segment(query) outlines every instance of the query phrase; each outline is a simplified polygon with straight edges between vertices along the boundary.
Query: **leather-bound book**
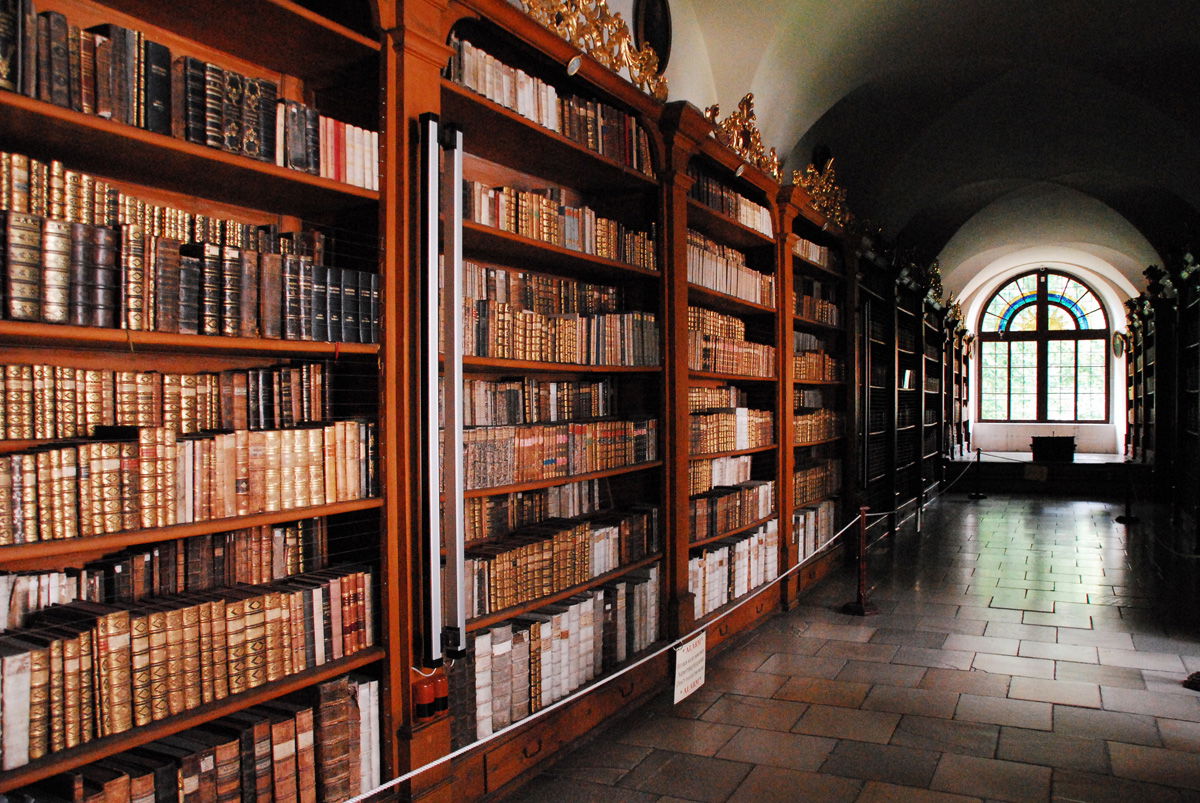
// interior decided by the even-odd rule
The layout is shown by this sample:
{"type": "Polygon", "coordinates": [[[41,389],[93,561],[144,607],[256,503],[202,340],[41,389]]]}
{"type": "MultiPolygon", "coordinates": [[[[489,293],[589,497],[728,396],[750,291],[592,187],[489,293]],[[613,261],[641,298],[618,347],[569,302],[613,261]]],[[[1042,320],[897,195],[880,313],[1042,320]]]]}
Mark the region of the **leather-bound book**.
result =
{"type": "Polygon", "coordinates": [[[299,259],[299,280],[298,284],[299,298],[298,323],[298,339],[309,341],[313,340],[312,329],[314,297],[313,296],[313,262],[311,257],[302,255],[299,259]]]}
{"type": "Polygon", "coordinates": [[[242,140],[242,108],[244,92],[245,76],[232,70],[225,70],[224,77],[221,111],[222,141],[222,149],[232,153],[241,153],[243,145],[242,140]]]}
{"type": "Polygon", "coordinates": [[[238,152],[255,159],[261,159],[263,153],[261,132],[259,122],[259,109],[262,102],[262,81],[247,76],[243,81],[240,109],[240,132],[241,140],[238,152]]]}
{"type": "Polygon", "coordinates": [[[259,90],[257,116],[255,123],[258,129],[259,151],[258,159],[270,162],[275,161],[276,145],[276,117],[278,109],[278,87],[276,83],[265,79],[257,79],[259,90]]]}
{"type": "Polygon", "coordinates": [[[205,144],[205,62],[190,56],[182,56],[174,60],[172,72],[172,131],[173,135],[197,144],[205,144]]]}
{"type": "Polygon", "coordinates": [[[118,258],[118,234],[116,230],[97,226],[91,229],[92,239],[89,291],[89,306],[92,312],[92,325],[97,327],[116,328],[118,320],[119,279],[118,258]]]}
{"type": "Polygon", "coordinates": [[[42,219],[33,215],[10,211],[3,213],[3,258],[4,280],[3,294],[7,303],[7,317],[16,320],[38,321],[41,317],[40,298],[42,228],[42,219]]]}
{"type": "Polygon", "coordinates": [[[239,336],[241,328],[242,249],[227,245],[222,247],[220,252],[221,268],[220,282],[221,290],[220,334],[227,336],[239,336]]]}
{"type": "Polygon", "coordinates": [[[342,269],[341,274],[341,342],[359,342],[359,280],[357,271],[342,269]]]}
{"type": "Polygon", "coordinates": [[[81,41],[81,32],[79,27],[75,25],[68,25],[66,31],[67,63],[68,70],[67,75],[68,107],[76,111],[82,111],[82,68],[80,39],[81,41]]]}
{"type": "Polygon", "coordinates": [[[49,323],[69,323],[69,297],[71,250],[71,224],[61,220],[48,219],[42,222],[42,259],[43,269],[41,289],[41,315],[43,320],[49,323]]]}
{"type": "Polygon", "coordinates": [[[115,112],[113,78],[113,43],[108,36],[94,32],[89,29],[81,35],[92,37],[94,43],[95,59],[94,71],[95,93],[95,113],[99,116],[106,119],[112,119],[115,112]]]}
{"type": "Polygon", "coordinates": [[[328,267],[326,274],[326,313],[328,332],[327,342],[343,341],[341,312],[342,308],[342,269],[328,267]]]}
{"type": "Polygon", "coordinates": [[[86,114],[96,114],[96,40],[95,35],[81,30],[79,37],[80,59],[80,111],[86,114]]]}
{"type": "Polygon", "coordinates": [[[0,89],[11,91],[20,91],[21,39],[21,10],[19,0],[0,0],[0,89]]]}
{"type": "Polygon", "coordinates": [[[282,307],[283,339],[296,340],[300,339],[301,291],[301,257],[289,254],[282,257],[282,307]]]}
{"type": "Polygon", "coordinates": [[[306,172],[317,176],[320,171],[320,158],[319,112],[314,108],[310,107],[303,107],[304,127],[303,131],[306,172]]]}
{"type": "Polygon", "coordinates": [[[223,148],[225,139],[224,134],[223,117],[225,90],[225,71],[216,65],[209,63],[204,63],[204,144],[217,148],[223,148]]]}
{"type": "Polygon", "coordinates": [[[254,338],[259,337],[259,257],[258,252],[244,248],[241,253],[240,266],[240,308],[237,316],[238,326],[237,335],[254,338]]]}
{"type": "Polygon", "coordinates": [[[134,331],[142,331],[146,329],[146,271],[145,234],[144,227],[136,224],[128,224],[121,227],[121,239],[120,258],[122,327],[134,331]]]}
{"type": "Polygon", "coordinates": [[[155,289],[155,329],[162,332],[175,333],[180,332],[181,294],[181,243],[177,239],[158,237],[153,239],[153,281],[155,289]]]}
{"type": "Polygon", "coordinates": [[[202,260],[196,253],[187,253],[182,245],[180,246],[178,280],[179,284],[178,295],[178,332],[185,334],[198,334],[200,330],[200,303],[202,260]]]}
{"type": "Polygon", "coordinates": [[[261,337],[275,339],[283,337],[283,304],[284,296],[283,273],[283,255],[270,253],[261,253],[259,260],[258,312],[261,337]]]}
{"type": "Polygon", "coordinates": [[[312,340],[320,342],[330,341],[328,323],[327,293],[328,289],[328,268],[320,265],[312,265],[312,286],[311,321],[310,328],[312,340]]]}
{"type": "Polygon", "coordinates": [[[199,334],[216,335],[220,333],[221,321],[222,288],[221,249],[215,244],[206,242],[197,244],[190,244],[183,247],[182,255],[196,257],[199,270],[199,334]]]}
{"type": "Polygon", "coordinates": [[[144,39],[142,46],[142,96],[141,101],[144,112],[143,127],[149,131],[166,135],[171,135],[171,113],[172,105],[171,90],[171,52],[166,46],[144,39]]]}
{"type": "Polygon", "coordinates": [[[79,326],[86,326],[92,323],[92,315],[89,292],[91,273],[90,263],[93,257],[94,239],[90,226],[82,223],[71,223],[70,228],[70,248],[68,264],[68,324],[79,326]]]}

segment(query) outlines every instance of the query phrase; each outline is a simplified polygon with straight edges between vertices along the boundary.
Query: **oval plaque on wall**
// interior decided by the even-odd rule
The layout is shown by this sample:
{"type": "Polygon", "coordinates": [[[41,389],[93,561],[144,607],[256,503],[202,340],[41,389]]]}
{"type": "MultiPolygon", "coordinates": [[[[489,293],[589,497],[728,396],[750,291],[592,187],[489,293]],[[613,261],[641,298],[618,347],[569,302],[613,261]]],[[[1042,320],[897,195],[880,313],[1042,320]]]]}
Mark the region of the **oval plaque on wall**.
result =
{"type": "Polygon", "coordinates": [[[640,48],[647,44],[654,49],[658,58],[658,74],[660,75],[665,71],[670,55],[672,37],[671,16],[668,0],[635,0],[633,11],[633,30],[636,46],[640,48]]]}

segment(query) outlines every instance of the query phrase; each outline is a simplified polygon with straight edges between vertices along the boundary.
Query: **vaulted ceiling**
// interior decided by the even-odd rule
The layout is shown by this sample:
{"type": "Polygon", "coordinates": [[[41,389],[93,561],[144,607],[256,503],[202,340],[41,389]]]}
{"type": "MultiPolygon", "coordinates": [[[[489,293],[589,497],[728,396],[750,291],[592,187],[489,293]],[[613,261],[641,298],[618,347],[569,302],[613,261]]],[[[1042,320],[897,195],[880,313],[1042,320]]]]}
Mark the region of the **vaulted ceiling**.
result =
{"type": "MultiPolygon", "coordinates": [[[[749,0],[671,0],[676,38],[668,71],[673,97],[730,110],[744,93],[753,90],[764,139],[786,156],[786,169],[804,167],[817,144],[830,147],[854,212],[883,226],[885,233],[932,256],[941,254],[949,276],[976,254],[1006,241],[1024,245],[1075,245],[1115,253],[1119,271],[1137,280],[1139,271],[1200,232],[1200,5],[1193,0],[1044,0],[1040,2],[1008,0],[749,0]]],[[[961,286],[969,277],[946,281],[961,286]]]]}

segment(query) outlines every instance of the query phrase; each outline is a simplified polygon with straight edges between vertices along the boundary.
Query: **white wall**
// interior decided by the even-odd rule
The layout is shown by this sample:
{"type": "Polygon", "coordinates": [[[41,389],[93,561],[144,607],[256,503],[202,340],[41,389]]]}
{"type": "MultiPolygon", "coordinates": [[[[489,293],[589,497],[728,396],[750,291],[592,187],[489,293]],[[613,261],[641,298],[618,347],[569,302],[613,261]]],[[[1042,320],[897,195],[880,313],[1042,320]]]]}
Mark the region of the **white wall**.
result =
{"type": "Polygon", "coordinates": [[[1076,452],[1115,454],[1119,453],[1116,427],[1111,424],[1089,424],[1081,425],[1059,424],[1002,424],[977,422],[972,425],[973,447],[986,451],[1029,452],[1032,436],[1074,436],[1076,440],[1076,452]]]}

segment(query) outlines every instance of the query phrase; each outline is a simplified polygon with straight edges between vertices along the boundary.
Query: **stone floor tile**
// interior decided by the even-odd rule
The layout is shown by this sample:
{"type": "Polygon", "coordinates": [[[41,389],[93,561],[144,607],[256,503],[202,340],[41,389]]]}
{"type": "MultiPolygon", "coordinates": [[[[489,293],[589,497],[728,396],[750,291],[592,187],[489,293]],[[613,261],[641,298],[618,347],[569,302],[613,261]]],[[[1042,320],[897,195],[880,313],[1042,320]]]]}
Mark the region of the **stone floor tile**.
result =
{"type": "Polygon", "coordinates": [[[980,756],[989,758],[994,757],[1000,726],[993,724],[972,722],[911,715],[904,715],[892,735],[891,744],[941,752],[948,752],[980,756]]]}
{"type": "Polygon", "coordinates": [[[893,659],[893,663],[949,669],[960,669],[965,670],[971,667],[975,653],[944,649],[934,649],[911,646],[900,647],[893,659]]]}
{"type": "Polygon", "coordinates": [[[841,641],[849,641],[866,642],[870,640],[875,631],[874,627],[855,625],[846,625],[821,622],[811,622],[805,633],[805,638],[835,639],[841,641]]]}
{"type": "Polygon", "coordinates": [[[717,752],[716,757],[738,761],[776,766],[799,770],[816,771],[838,743],[835,739],[788,733],[782,733],[751,728],[744,728],[717,752]]]}
{"type": "Polygon", "coordinates": [[[1145,682],[1143,674],[1140,670],[1118,667],[1102,666],[1095,664],[1083,664],[1075,662],[1056,661],[1055,679],[1079,681],[1132,689],[1145,689],[1145,682]]]}
{"type": "Polygon", "coordinates": [[[872,643],[850,642],[830,640],[816,653],[816,657],[888,663],[900,648],[896,645],[872,643]]]}
{"type": "MultiPolygon", "coordinates": [[[[752,764],[664,750],[656,750],[623,778],[618,787],[663,795],[671,795],[689,800],[718,803],[727,799],[754,768],[752,764]]],[[[559,800],[573,800],[573,796],[567,795],[559,800]]]]}
{"type": "Polygon", "coordinates": [[[953,669],[931,668],[920,682],[921,688],[989,696],[1006,697],[1010,681],[1010,676],[1001,674],[978,671],[966,671],[953,669]]]}
{"type": "Polygon", "coordinates": [[[1049,613],[1054,611],[1054,601],[1049,599],[1027,598],[1024,593],[1017,592],[999,593],[995,594],[988,605],[993,608],[1016,610],[1028,612],[1042,612],[1049,613]]]}
{"type": "Polygon", "coordinates": [[[770,699],[748,696],[725,694],[708,708],[700,718],[706,721],[777,731],[789,731],[806,709],[806,704],[779,699],[770,699]]]}
{"type": "Polygon", "coordinates": [[[1014,677],[1011,682],[1008,696],[1014,699],[1033,700],[1082,707],[1101,708],[1100,685],[1073,681],[1048,680],[1036,678],[1014,677]]]}
{"type": "Polygon", "coordinates": [[[1168,636],[1160,636],[1148,634],[1133,634],[1132,639],[1137,650],[1142,651],[1179,654],[1178,655],[1200,656],[1200,639],[1194,636],[1190,638],[1184,637],[1177,638],[1168,636]]]}
{"type": "Polygon", "coordinates": [[[958,694],[951,692],[881,685],[874,686],[861,707],[865,710],[889,711],[896,713],[945,718],[952,718],[958,701],[958,694]]]}
{"type": "Polygon", "coordinates": [[[981,605],[961,605],[956,617],[960,619],[975,620],[981,620],[989,622],[1006,623],[1019,623],[1021,619],[1021,610],[986,607],[987,600],[983,600],[981,605]]]}
{"type": "Polygon", "coordinates": [[[1184,799],[1177,790],[1162,786],[1126,780],[1107,775],[1059,769],[1053,772],[1053,801],[1087,801],[1091,803],[1130,803],[1134,801],[1153,801],[1157,803],[1178,803],[1184,799]]]}
{"type": "Polygon", "coordinates": [[[959,606],[930,602],[912,602],[906,601],[897,605],[893,612],[897,614],[914,614],[922,616],[955,617],[959,606]]]}
{"type": "Polygon", "coordinates": [[[1072,644],[1085,646],[1104,647],[1119,649],[1134,649],[1133,637],[1128,633],[1071,628],[1059,628],[1058,635],[1058,642],[1062,644],[1072,644]]]}
{"type": "Polygon", "coordinates": [[[1106,743],[1102,740],[1067,736],[1051,732],[1010,727],[1001,728],[996,758],[1069,769],[1103,773],[1109,770],[1108,752],[1106,743]]]}
{"type": "Polygon", "coordinates": [[[823,638],[810,637],[796,633],[770,632],[758,635],[747,643],[739,652],[743,651],[758,654],[764,653],[771,654],[778,653],[804,655],[812,655],[825,643],[823,638]]]}
{"type": "Polygon", "coordinates": [[[960,697],[954,718],[960,720],[1013,726],[1033,729],[1048,730],[1052,729],[1052,707],[1050,703],[963,694],[960,697]]]}
{"type": "Polygon", "coordinates": [[[895,803],[895,801],[905,801],[905,803],[970,803],[980,799],[949,793],[935,792],[931,790],[885,783],[877,781],[871,781],[866,784],[861,795],[857,798],[856,803],[895,803]]]}
{"type": "Polygon", "coordinates": [[[1016,655],[1019,645],[1019,640],[1014,638],[1003,638],[984,636],[970,636],[958,634],[952,634],[947,637],[946,641],[943,645],[943,649],[996,654],[1003,655],[1016,655]]]}
{"type": "Polygon", "coordinates": [[[1088,646],[1061,644],[1042,641],[1022,640],[1017,654],[1022,657],[1043,658],[1053,660],[1060,660],[1081,663],[1098,663],[1097,648],[1088,646]]]}
{"type": "Polygon", "coordinates": [[[809,702],[859,708],[873,686],[867,683],[863,683],[807,677],[792,677],[776,693],[776,699],[803,702],[809,702]]]}
{"type": "Polygon", "coordinates": [[[648,720],[616,737],[622,743],[711,757],[739,731],[738,727],[725,724],[667,717],[657,717],[648,720]]]}
{"type": "Polygon", "coordinates": [[[1083,629],[1095,626],[1091,617],[1077,614],[1063,614],[1030,610],[1026,610],[1022,617],[1022,622],[1026,624],[1063,627],[1083,629]]]}
{"type": "Polygon", "coordinates": [[[792,731],[810,735],[887,744],[901,716],[890,712],[867,711],[833,706],[812,705],[794,726],[792,731]]]}
{"type": "Polygon", "coordinates": [[[805,772],[769,766],[759,765],[749,774],[729,799],[730,803],[793,803],[801,793],[805,799],[825,801],[832,803],[849,803],[859,797],[863,784],[857,780],[810,772],[805,772]]]}
{"type": "Polygon", "coordinates": [[[990,621],[983,635],[990,637],[1003,638],[1014,638],[1019,640],[1045,642],[1057,642],[1057,628],[1037,625],[1027,625],[1016,622],[1008,622],[990,621]]]}
{"type": "Polygon", "coordinates": [[[872,744],[844,739],[837,745],[821,768],[821,772],[841,776],[866,780],[884,781],[909,786],[928,787],[941,756],[937,752],[900,746],[872,744]]]}
{"type": "Polygon", "coordinates": [[[555,773],[546,773],[535,778],[522,788],[519,794],[520,800],[530,803],[560,803],[565,800],[570,800],[574,803],[653,803],[659,799],[658,795],[652,792],[645,792],[589,782],[585,780],[555,773]]]}
{"type": "Polygon", "coordinates": [[[872,637],[871,643],[892,644],[903,646],[912,646],[933,649],[941,648],[948,635],[931,631],[924,631],[909,629],[879,628],[872,637]]]}
{"type": "Polygon", "coordinates": [[[846,662],[844,659],[828,657],[798,655],[787,653],[779,653],[770,657],[759,669],[759,674],[811,676],[833,678],[842,670],[846,662]]]}
{"type": "Polygon", "coordinates": [[[1173,750],[1200,753],[1200,723],[1164,718],[1158,718],[1158,726],[1162,740],[1163,746],[1173,750]]]}
{"type": "Polygon", "coordinates": [[[755,671],[777,650],[761,651],[757,649],[741,648],[727,651],[711,662],[712,667],[725,668],[739,670],[755,671]]]}
{"type": "Polygon", "coordinates": [[[1053,730],[1057,733],[1085,738],[1113,740],[1150,746],[1158,746],[1162,744],[1154,717],[1143,715],[1055,705],[1053,717],[1053,730]]]}
{"type": "Polygon", "coordinates": [[[1115,742],[1109,743],[1113,774],[1122,777],[1200,791],[1200,762],[1194,753],[1115,742]]]}
{"type": "Polygon", "coordinates": [[[970,635],[981,635],[986,628],[987,620],[952,617],[923,616],[918,619],[917,629],[926,630],[950,634],[954,633],[970,635]]]}
{"type": "Polygon", "coordinates": [[[1032,766],[1020,763],[946,753],[940,760],[931,785],[934,790],[971,794],[990,799],[1012,801],[1024,801],[1049,798],[1052,773],[1050,768],[1032,766]]]}
{"type": "Polygon", "coordinates": [[[1197,697],[1198,693],[1182,685],[1187,675],[1183,673],[1162,672],[1143,670],[1141,672],[1147,690],[1164,694],[1176,694],[1188,697],[1197,697]]]}
{"type": "Polygon", "coordinates": [[[1124,667],[1165,672],[1184,672],[1184,665],[1179,655],[1175,654],[1134,651],[1102,647],[1098,649],[1099,662],[1103,665],[1124,667]]]}
{"type": "Polygon", "coordinates": [[[997,655],[986,653],[977,653],[973,661],[972,667],[977,670],[1017,676],[1048,678],[1054,678],[1054,662],[1042,659],[997,655]]]}
{"type": "Polygon", "coordinates": [[[919,684],[926,671],[926,667],[858,661],[848,661],[840,673],[836,676],[836,680],[872,684],[880,684],[915,687],[919,684]]]}
{"type": "Polygon", "coordinates": [[[1105,686],[1101,686],[1102,702],[1105,710],[1145,714],[1192,721],[1200,721],[1200,696],[1192,697],[1185,697],[1177,695],[1166,695],[1154,692],[1105,686]]]}

